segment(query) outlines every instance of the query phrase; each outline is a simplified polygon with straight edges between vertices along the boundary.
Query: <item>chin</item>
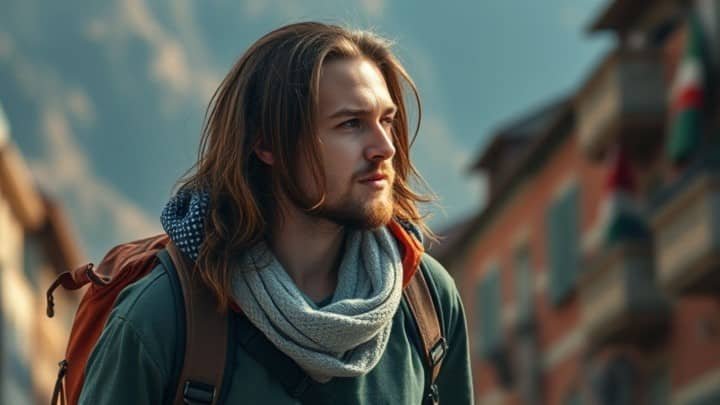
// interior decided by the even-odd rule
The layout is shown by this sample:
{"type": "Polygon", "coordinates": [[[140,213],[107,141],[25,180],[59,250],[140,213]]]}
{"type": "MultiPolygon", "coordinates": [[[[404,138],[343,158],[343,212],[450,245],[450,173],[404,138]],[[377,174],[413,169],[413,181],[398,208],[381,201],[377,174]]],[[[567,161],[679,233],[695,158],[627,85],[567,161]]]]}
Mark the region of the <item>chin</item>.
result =
{"type": "Polygon", "coordinates": [[[361,227],[364,229],[374,229],[385,225],[391,221],[393,212],[393,205],[389,202],[383,201],[372,204],[364,210],[363,220],[364,226],[361,227]]]}
{"type": "Polygon", "coordinates": [[[346,206],[342,207],[327,207],[316,214],[343,226],[362,230],[375,229],[383,226],[391,221],[394,210],[393,204],[386,200],[376,200],[365,204],[361,206],[350,207],[346,206]]]}

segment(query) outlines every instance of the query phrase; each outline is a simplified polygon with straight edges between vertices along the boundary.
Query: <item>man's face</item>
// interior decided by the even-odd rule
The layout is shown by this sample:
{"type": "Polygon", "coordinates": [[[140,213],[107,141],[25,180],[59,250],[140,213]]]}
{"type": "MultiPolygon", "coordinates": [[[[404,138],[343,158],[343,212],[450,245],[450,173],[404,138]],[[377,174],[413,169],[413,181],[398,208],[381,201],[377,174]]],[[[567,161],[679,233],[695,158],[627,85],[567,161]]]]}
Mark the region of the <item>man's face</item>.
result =
{"type": "MultiPolygon", "coordinates": [[[[392,187],[395,179],[395,174],[392,162],[395,151],[391,130],[397,109],[391,98],[385,80],[375,64],[364,59],[341,59],[326,63],[321,73],[317,122],[317,133],[320,143],[321,160],[326,176],[326,202],[312,214],[342,225],[363,228],[374,228],[385,224],[390,221],[393,211],[392,187]]],[[[300,169],[300,176],[304,191],[316,201],[319,194],[306,167],[300,169]]]]}

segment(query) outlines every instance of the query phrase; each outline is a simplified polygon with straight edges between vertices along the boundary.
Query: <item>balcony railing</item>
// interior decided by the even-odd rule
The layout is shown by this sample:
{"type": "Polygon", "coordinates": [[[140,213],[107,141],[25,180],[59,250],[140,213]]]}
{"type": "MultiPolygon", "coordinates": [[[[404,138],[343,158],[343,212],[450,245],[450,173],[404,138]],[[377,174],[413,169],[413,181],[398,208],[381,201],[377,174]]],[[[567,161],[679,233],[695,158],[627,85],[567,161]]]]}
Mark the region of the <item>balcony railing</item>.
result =
{"type": "Polygon", "coordinates": [[[657,146],[662,140],[662,131],[666,106],[666,99],[660,55],[652,51],[618,50],[609,54],[591,75],[578,94],[575,103],[578,120],[579,140],[582,149],[591,159],[600,159],[612,144],[619,143],[625,145],[631,154],[644,154],[655,149],[647,146],[657,146]]]}
{"type": "Polygon", "coordinates": [[[660,285],[671,294],[696,293],[715,293],[720,291],[720,173],[717,169],[699,168],[688,171],[669,192],[667,196],[655,211],[652,222],[656,240],[656,251],[657,273],[660,285]]]}
{"type": "Polygon", "coordinates": [[[611,342],[617,342],[635,344],[650,344],[662,336],[667,320],[667,305],[654,281],[653,270],[653,253],[649,242],[632,241],[618,243],[605,251],[598,252],[587,261],[587,269],[580,279],[580,297],[582,316],[582,323],[591,344],[601,344],[611,342]]]}

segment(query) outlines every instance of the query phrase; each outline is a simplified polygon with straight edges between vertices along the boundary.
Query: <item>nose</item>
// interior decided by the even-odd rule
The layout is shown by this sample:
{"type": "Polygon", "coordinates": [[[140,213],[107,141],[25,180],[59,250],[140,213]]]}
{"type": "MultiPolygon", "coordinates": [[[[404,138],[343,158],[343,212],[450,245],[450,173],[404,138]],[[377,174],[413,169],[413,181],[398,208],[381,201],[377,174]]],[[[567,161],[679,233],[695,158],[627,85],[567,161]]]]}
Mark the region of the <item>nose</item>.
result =
{"type": "Polygon", "coordinates": [[[383,161],[391,159],[394,155],[396,150],[393,141],[393,136],[390,128],[387,128],[379,123],[373,126],[371,136],[370,135],[371,140],[367,146],[365,152],[367,161],[383,161]]]}

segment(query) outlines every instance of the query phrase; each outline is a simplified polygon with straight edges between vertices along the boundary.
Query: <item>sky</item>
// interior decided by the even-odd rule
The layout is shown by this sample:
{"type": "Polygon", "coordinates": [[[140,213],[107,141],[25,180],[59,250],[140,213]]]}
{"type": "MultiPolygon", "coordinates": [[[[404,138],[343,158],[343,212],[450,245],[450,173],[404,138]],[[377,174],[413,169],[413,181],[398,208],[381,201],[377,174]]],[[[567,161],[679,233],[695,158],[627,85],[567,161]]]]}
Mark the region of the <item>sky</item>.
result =
{"type": "Polygon", "coordinates": [[[10,124],[12,140],[19,146],[39,186],[62,203],[87,256],[96,262],[112,245],[160,232],[159,215],[176,181],[194,162],[205,108],[219,82],[241,53],[261,35],[286,23],[314,20],[370,29],[395,41],[395,51],[419,87],[423,109],[422,125],[410,156],[440,200],[438,206],[427,208],[434,214],[429,223],[436,231],[480,209],[484,200],[483,178],[468,175],[468,164],[480,153],[496,129],[558,97],[573,93],[612,45],[612,39],[605,34],[588,35],[586,28],[608,3],[600,0],[545,0],[532,2],[515,0],[450,1],[364,0],[349,2],[326,0],[202,0],[110,0],[99,2],[30,0],[16,1],[0,0],[0,99],[10,124]]]}

